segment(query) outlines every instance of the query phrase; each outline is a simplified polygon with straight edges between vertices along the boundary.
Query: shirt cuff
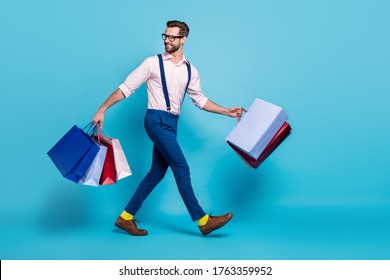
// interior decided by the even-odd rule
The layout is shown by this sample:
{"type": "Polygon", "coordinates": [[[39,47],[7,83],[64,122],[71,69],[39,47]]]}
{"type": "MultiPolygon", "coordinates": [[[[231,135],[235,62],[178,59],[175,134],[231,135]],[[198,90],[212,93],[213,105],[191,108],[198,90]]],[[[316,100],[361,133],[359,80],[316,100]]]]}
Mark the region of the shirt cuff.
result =
{"type": "Polygon", "coordinates": [[[198,108],[203,109],[204,106],[208,100],[208,99],[207,97],[203,97],[196,105],[198,108]]]}
{"type": "Polygon", "coordinates": [[[130,96],[134,91],[131,90],[126,84],[122,83],[119,87],[119,88],[123,93],[126,98],[130,96]]]}

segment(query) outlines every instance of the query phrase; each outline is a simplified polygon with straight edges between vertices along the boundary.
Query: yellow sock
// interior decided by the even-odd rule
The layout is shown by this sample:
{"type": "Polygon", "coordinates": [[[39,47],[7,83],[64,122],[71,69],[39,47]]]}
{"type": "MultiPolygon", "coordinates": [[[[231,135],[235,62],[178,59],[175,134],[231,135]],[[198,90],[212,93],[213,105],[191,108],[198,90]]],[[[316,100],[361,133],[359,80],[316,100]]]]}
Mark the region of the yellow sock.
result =
{"type": "Polygon", "coordinates": [[[210,216],[206,214],[206,215],[201,218],[198,220],[198,225],[200,226],[204,226],[207,222],[209,217],[210,216]]]}
{"type": "Polygon", "coordinates": [[[129,213],[124,210],[121,214],[120,216],[125,220],[131,220],[133,219],[133,215],[129,213]]]}

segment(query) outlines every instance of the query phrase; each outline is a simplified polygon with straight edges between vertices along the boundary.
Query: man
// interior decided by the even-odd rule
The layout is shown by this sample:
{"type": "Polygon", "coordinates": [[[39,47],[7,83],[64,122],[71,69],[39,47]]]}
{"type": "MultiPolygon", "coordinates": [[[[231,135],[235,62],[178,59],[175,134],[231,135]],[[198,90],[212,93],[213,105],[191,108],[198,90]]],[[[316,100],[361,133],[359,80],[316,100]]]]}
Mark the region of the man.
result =
{"type": "Polygon", "coordinates": [[[196,199],[191,183],[189,167],[178,143],[176,138],[177,126],[181,105],[186,91],[196,106],[206,111],[226,115],[232,117],[240,117],[243,109],[239,107],[227,108],[221,107],[204,96],[200,84],[200,79],[197,69],[184,58],[183,48],[189,33],[189,28],[184,22],[176,21],[168,21],[166,31],[162,36],[165,46],[165,53],[161,55],[147,58],[140,66],[131,73],[115,92],[111,94],[98,110],[93,118],[92,122],[103,127],[104,112],[115,103],[131,95],[142,83],[147,82],[148,102],[148,107],[145,119],[145,128],[148,135],[154,144],[153,151],[152,165],[149,172],[142,181],[122,213],[116,221],[116,226],[135,236],[147,235],[147,231],[138,228],[133,218],[140,208],[143,202],[155,187],[164,177],[168,168],[172,169],[179,191],[193,221],[198,221],[199,228],[204,236],[223,226],[232,218],[233,214],[229,213],[221,216],[212,216],[205,213],[196,199]]]}

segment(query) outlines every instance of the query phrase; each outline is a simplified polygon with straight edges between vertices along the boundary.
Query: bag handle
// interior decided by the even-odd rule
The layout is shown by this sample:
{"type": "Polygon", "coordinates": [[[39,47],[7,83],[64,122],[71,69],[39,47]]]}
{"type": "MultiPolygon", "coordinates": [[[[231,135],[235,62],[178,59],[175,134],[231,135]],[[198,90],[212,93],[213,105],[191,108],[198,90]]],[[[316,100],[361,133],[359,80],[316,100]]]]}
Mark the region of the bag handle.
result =
{"type": "Polygon", "coordinates": [[[95,135],[97,137],[98,143],[101,143],[101,138],[103,138],[103,134],[101,130],[101,128],[98,124],[96,125],[95,126],[93,131],[93,135],[95,135]]]}
{"type": "Polygon", "coordinates": [[[86,134],[90,135],[91,128],[95,125],[91,122],[89,123],[83,128],[82,129],[86,134]],[[86,129],[87,127],[87,131],[86,129]]]}
{"type": "Polygon", "coordinates": [[[94,129],[93,134],[97,136],[98,140],[99,144],[100,143],[100,139],[106,136],[107,137],[111,139],[113,138],[102,128],[97,124],[96,124],[94,129]]]}
{"type": "MultiPolygon", "coordinates": [[[[241,120],[242,115],[238,117],[237,118],[237,122],[238,124],[241,120]]],[[[247,113],[246,112],[248,111],[244,108],[241,108],[243,112],[247,113]]]]}

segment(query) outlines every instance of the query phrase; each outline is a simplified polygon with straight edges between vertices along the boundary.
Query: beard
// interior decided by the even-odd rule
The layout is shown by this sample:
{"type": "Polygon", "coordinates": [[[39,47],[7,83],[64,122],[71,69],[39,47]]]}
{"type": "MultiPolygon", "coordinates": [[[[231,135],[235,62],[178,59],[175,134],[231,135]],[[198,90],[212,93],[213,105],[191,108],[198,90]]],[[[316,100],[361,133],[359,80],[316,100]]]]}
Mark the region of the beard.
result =
{"type": "Polygon", "coordinates": [[[165,43],[165,51],[170,54],[176,52],[180,47],[179,43],[178,45],[174,45],[170,43],[165,43]]]}

